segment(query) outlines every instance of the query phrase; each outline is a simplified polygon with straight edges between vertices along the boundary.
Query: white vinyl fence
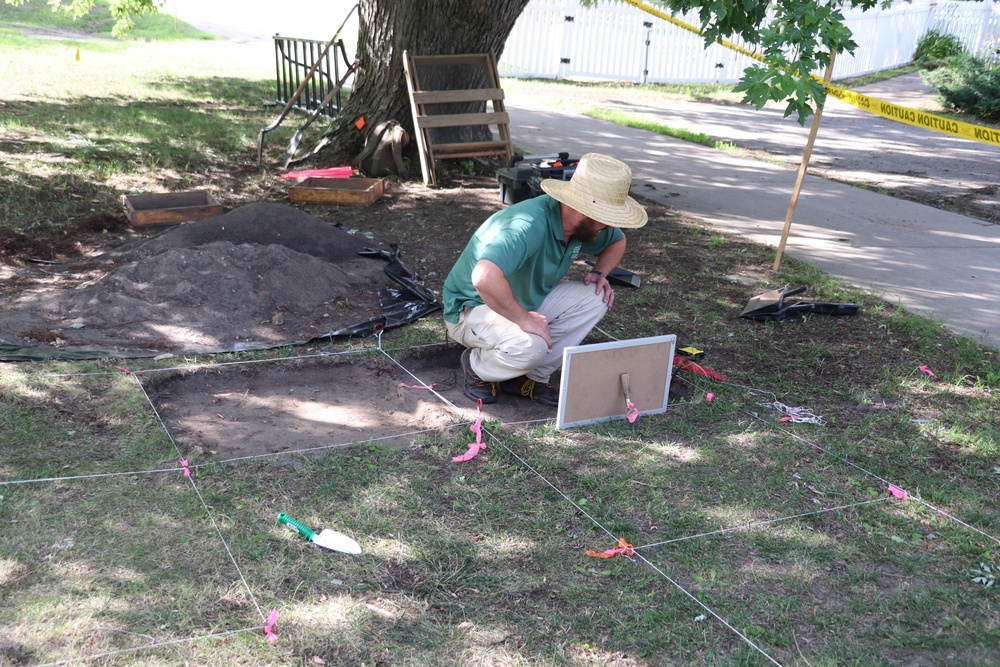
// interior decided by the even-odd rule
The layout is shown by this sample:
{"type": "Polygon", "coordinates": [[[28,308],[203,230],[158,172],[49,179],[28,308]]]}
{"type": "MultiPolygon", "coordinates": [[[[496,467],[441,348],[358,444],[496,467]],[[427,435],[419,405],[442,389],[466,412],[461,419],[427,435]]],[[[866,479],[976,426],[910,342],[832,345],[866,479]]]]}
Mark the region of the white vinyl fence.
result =
{"type": "MultiPolygon", "coordinates": [[[[753,59],[714,43],[706,49],[703,38],[633,6],[610,0],[602,0],[592,8],[581,7],[578,0],[532,0],[516,23],[498,65],[501,76],[527,78],[589,78],[632,81],[638,83],[693,82],[737,82],[753,59]]],[[[919,39],[931,29],[958,36],[970,51],[991,55],[1000,45],[1000,6],[995,2],[969,2],[946,0],[936,3],[923,1],[898,4],[888,9],[844,12],[846,21],[858,45],[854,55],[841,54],[836,61],[834,78],[845,78],[887,69],[909,63],[919,39]]],[[[676,17],[695,27],[699,26],[696,14],[676,17]]]]}
{"type": "Polygon", "coordinates": [[[958,37],[969,52],[986,57],[996,58],[1000,53],[1000,2],[987,0],[980,2],[965,2],[955,1],[941,2],[934,7],[929,28],[958,37]]]}

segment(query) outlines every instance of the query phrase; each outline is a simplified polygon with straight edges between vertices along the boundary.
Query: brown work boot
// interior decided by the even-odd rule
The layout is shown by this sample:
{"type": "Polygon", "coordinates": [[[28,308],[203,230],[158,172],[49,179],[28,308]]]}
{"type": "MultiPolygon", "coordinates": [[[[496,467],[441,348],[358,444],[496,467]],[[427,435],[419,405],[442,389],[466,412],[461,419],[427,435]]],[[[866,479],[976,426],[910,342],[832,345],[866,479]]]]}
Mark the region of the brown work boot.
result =
{"type": "Polygon", "coordinates": [[[540,404],[549,407],[558,407],[559,389],[551,385],[534,381],[523,375],[513,379],[499,382],[500,390],[507,394],[526,397],[530,398],[540,404]]]}
{"type": "Polygon", "coordinates": [[[485,381],[478,377],[472,369],[470,361],[471,349],[466,348],[461,355],[461,362],[465,378],[464,391],[464,395],[474,401],[482,401],[483,404],[492,404],[497,402],[497,383],[485,381]]]}

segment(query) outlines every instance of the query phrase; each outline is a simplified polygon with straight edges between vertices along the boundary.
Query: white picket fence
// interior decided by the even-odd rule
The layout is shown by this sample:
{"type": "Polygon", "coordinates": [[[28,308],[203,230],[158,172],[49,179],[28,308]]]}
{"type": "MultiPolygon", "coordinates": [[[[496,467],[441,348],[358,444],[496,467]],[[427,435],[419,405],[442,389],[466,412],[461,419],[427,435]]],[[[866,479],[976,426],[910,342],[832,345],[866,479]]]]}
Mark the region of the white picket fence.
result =
{"type": "MultiPolygon", "coordinates": [[[[578,0],[532,0],[515,24],[498,65],[500,76],[527,78],[587,78],[657,83],[676,82],[737,82],[754,59],[714,43],[706,49],[703,38],[633,6],[610,0],[601,0],[595,7],[581,7],[578,0]]],[[[845,12],[845,20],[859,46],[853,55],[842,54],[836,60],[834,78],[845,78],[887,69],[909,63],[919,39],[931,29],[955,35],[973,52],[993,54],[1000,45],[1000,5],[994,2],[969,2],[946,0],[937,3],[924,0],[912,3],[900,3],[888,9],[845,12]]],[[[676,16],[692,26],[698,26],[697,15],[676,16]]]]}

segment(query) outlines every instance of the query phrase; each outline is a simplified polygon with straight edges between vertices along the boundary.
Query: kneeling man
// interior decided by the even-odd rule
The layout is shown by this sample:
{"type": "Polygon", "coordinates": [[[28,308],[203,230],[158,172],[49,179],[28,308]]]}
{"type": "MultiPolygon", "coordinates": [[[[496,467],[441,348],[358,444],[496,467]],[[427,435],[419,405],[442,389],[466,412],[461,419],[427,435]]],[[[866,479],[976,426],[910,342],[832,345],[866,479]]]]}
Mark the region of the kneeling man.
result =
{"type": "Polygon", "coordinates": [[[558,406],[558,388],[548,384],[551,375],[561,366],[563,348],[579,345],[612,305],[615,295],[605,276],[620,263],[627,243],[621,228],[640,228],[648,221],[646,212],[629,194],[633,174],[626,164],[605,155],[591,153],[582,157],[570,181],[548,179],[540,182],[544,195],[514,204],[490,216],[474,234],[445,281],[443,290],[445,323],[450,337],[467,348],[462,355],[466,397],[485,404],[496,403],[498,392],[528,397],[546,406],[558,406]],[[597,256],[593,269],[581,282],[562,280],[581,253],[597,256]]]}

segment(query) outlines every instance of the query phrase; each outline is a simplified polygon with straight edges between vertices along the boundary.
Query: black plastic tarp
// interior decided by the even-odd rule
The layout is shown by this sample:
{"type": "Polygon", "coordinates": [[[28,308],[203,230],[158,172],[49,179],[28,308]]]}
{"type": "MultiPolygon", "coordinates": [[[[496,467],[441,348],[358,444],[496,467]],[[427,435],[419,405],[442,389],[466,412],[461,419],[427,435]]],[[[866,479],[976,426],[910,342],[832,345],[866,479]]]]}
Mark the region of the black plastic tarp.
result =
{"type": "MultiPolygon", "coordinates": [[[[401,261],[397,251],[394,247],[392,252],[378,255],[390,260],[384,270],[386,275],[399,286],[384,288],[378,291],[381,316],[373,320],[326,333],[308,340],[288,342],[277,345],[244,341],[236,342],[221,350],[216,349],[210,353],[225,353],[272,349],[280,347],[304,345],[337,337],[364,337],[374,335],[377,331],[401,327],[442,308],[442,304],[434,294],[419,284],[420,277],[401,261]]],[[[0,361],[14,362],[51,360],[60,361],[77,361],[110,358],[150,358],[161,356],[162,352],[143,352],[95,349],[75,350],[41,347],[26,347],[0,341],[0,361]]]]}

